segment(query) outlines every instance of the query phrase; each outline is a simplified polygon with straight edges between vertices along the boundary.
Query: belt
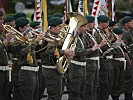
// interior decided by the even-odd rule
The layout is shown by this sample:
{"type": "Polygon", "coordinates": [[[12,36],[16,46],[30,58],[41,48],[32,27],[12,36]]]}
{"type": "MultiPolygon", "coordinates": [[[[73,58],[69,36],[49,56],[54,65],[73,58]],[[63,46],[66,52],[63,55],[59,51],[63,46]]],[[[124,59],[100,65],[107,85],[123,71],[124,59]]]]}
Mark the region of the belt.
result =
{"type": "Polygon", "coordinates": [[[121,61],[125,61],[125,58],[113,58],[113,59],[121,61]]]}
{"type": "Polygon", "coordinates": [[[92,58],[88,58],[86,59],[95,60],[99,60],[99,57],[90,57],[92,58]]]}
{"type": "Polygon", "coordinates": [[[9,70],[9,67],[7,66],[0,66],[0,70],[5,71],[9,70]]]}
{"type": "Polygon", "coordinates": [[[82,66],[86,66],[86,62],[78,62],[80,61],[71,60],[71,63],[82,66]]]}
{"type": "Polygon", "coordinates": [[[42,65],[43,68],[55,69],[56,69],[56,66],[48,66],[42,65]]]}
{"type": "Polygon", "coordinates": [[[35,71],[35,72],[39,70],[39,66],[37,67],[25,66],[21,66],[22,71],[23,70],[34,71],[35,71]]]}
{"type": "Polygon", "coordinates": [[[113,58],[112,54],[111,56],[106,56],[107,59],[112,59],[113,58]]]}
{"type": "Polygon", "coordinates": [[[37,62],[41,62],[41,59],[37,59],[37,62]]]}
{"type": "Polygon", "coordinates": [[[18,58],[11,58],[14,60],[18,60],[18,58]]]}
{"type": "Polygon", "coordinates": [[[116,60],[123,61],[124,63],[124,70],[126,70],[126,62],[125,58],[112,58],[116,60]]]}

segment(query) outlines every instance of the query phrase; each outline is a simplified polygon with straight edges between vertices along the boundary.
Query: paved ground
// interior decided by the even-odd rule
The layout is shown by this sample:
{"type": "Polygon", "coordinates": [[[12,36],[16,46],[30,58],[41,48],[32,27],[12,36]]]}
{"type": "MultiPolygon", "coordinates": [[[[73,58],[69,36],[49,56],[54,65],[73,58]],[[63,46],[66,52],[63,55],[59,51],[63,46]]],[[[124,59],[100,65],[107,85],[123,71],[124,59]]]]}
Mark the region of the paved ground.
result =
{"type": "MultiPolygon", "coordinates": [[[[63,95],[61,100],[68,100],[68,96],[69,95],[65,94],[63,95]]],[[[122,94],[119,99],[120,100],[124,100],[124,95],[122,94]]],[[[47,100],[47,98],[43,98],[40,100],[47,100]]],[[[110,96],[108,100],[112,100],[110,96]]],[[[48,94],[46,92],[45,90],[45,94],[48,94]]]]}
{"type": "MultiPolygon", "coordinates": [[[[66,93],[64,96],[63,94],[62,100],[68,100],[68,95],[66,93]]],[[[119,100],[124,100],[124,95],[121,95],[119,100]]],[[[47,100],[47,98],[42,98],[44,99],[40,99],[43,100],[47,100]]],[[[112,100],[111,97],[107,100],[112,100]]]]}

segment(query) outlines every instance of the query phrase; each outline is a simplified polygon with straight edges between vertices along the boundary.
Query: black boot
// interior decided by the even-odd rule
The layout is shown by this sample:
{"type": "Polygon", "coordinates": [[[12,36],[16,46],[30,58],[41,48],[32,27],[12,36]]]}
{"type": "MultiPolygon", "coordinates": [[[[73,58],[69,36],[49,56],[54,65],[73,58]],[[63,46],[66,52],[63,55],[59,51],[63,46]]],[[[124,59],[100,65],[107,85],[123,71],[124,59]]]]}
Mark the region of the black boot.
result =
{"type": "Polygon", "coordinates": [[[132,93],[125,93],[125,100],[133,100],[132,95],[132,93]]]}

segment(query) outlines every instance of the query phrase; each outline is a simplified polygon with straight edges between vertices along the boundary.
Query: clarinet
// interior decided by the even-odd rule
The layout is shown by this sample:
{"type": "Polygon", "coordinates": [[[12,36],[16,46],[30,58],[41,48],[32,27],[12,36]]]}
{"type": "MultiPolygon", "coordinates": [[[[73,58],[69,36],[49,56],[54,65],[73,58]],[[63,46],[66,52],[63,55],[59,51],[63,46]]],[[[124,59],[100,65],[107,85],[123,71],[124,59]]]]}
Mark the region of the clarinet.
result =
{"type": "MultiPolygon", "coordinates": [[[[94,37],[88,32],[86,30],[85,32],[88,36],[89,34],[89,36],[95,44],[98,44],[94,37]]],[[[103,55],[103,52],[100,47],[99,50],[103,55]]]]}
{"type": "Polygon", "coordinates": [[[111,42],[105,34],[103,34],[100,32],[95,28],[94,28],[99,35],[100,35],[102,39],[106,40],[108,46],[111,47],[111,42]]]}

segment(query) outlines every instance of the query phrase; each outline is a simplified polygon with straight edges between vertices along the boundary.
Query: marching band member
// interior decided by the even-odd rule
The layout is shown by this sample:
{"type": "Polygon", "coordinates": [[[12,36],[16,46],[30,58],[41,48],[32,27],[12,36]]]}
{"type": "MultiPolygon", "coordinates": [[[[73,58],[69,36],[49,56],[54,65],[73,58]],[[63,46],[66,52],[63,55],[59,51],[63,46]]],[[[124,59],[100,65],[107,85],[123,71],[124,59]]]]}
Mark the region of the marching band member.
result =
{"type": "MultiPolygon", "coordinates": [[[[113,73],[112,52],[109,53],[103,57],[100,57],[100,63],[99,78],[99,83],[98,98],[100,100],[106,100],[108,99],[111,92],[113,81],[113,73]]],[[[109,17],[108,17],[105,15],[101,15],[97,17],[98,21],[98,28],[95,32],[94,35],[97,40],[98,43],[103,52],[105,52],[109,47],[110,49],[111,44],[111,40],[110,40],[112,36],[111,37],[111,33],[107,34],[106,33],[105,29],[108,27],[109,17]]],[[[100,53],[100,56],[102,56],[102,53],[100,53]]]]}
{"type": "MultiPolygon", "coordinates": [[[[90,80],[92,77],[89,72],[89,70],[91,66],[91,65],[89,66],[90,63],[88,63],[89,61],[86,62],[86,56],[88,57],[92,55],[90,54],[95,52],[94,51],[98,49],[98,45],[97,44],[93,45],[91,45],[90,40],[91,39],[87,36],[86,35],[86,29],[90,28],[85,26],[90,25],[91,21],[93,23],[94,20],[94,18],[88,16],[87,19],[88,20],[88,24],[86,23],[79,27],[77,31],[77,42],[75,50],[75,55],[69,66],[68,71],[68,85],[67,89],[68,89],[69,100],[87,100],[92,99],[92,92],[95,92],[91,89],[93,88],[92,83],[93,85],[93,80],[94,79],[90,80]],[[87,62],[87,66],[86,64],[87,62]]],[[[96,63],[94,61],[94,66],[92,67],[96,67],[97,65],[95,66],[96,63]]],[[[91,27],[93,30],[93,25],[92,23],[92,27],[91,27]]],[[[95,68],[94,69],[95,71],[95,68]]]]}
{"type": "Polygon", "coordinates": [[[11,34],[10,33],[6,35],[7,31],[6,33],[4,29],[3,30],[3,25],[2,25],[4,21],[4,15],[2,11],[0,9],[0,78],[1,76],[0,81],[0,100],[9,100],[9,71],[8,73],[9,68],[8,65],[9,57],[7,49],[8,42],[9,42],[11,38],[11,34]]]}
{"type": "Polygon", "coordinates": [[[86,28],[84,36],[84,41],[86,46],[84,46],[88,49],[90,49],[90,50],[89,54],[87,51],[86,54],[86,78],[85,85],[84,96],[83,100],[96,100],[97,98],[97,92],[99,84],[99,68],[98,70],[99,57],[98,44],[96,42],[95,38],[92,33],[93,33],[94,23],[95,18],[93,16],[89,15],[87,16],[86,17],[86,18],[88,22],[88,24],[86,24],[86,28]]]}
{"type": "Polygon", "coordinates": [[[118,27],[119,28],[115,28],[111,31],[113,31],[116,38],[116,41],[112,44],[113,52],[114,50],[113,55],[113,61],[114,65],[113,72],[114,74],[113,83],[111,95],[113,100],[119,100],[119,97],[122,92],[123,92],[124,80],[124,71],[126,68],[126,60],[127,56],[124,55],[127,55],[128,52],[124,43],[122,39],[122,35],[123,33],[122,28],[118,27]]]}
{"type": "Polygon", "coordinates": [[[37,40],[30,42],[28,42],[28,38],[29,39],[27,35],[29,34],[27,33],[25,33],[26,28],[27,29],[29,21],[27,21],[29,20],[23,17],[16,19],[16,29],[22,33],[24,33],[21,35],[23,35],[21,39],[23,39],[22,41],[20,40],[17,41],[21,42],[17,45],[12,45],[8,46],[8,48],[10,51],[10,52],[14,53],[18,53],[18,65],[21,67],[19,73],[20,89],[20,98],[18,99],[23,100],[38,100],[38,74],[39,66],[37,64],[34,49],[35,51],[35,47],[40,43],[38,42],[42,39],[39,37],[35,39],[37,40]]]}
{"type": "MultiPolygon", "coordinates": [[[[133,33],[132,35],[133,31],[132,32],[133,28],[133,18],[129,16],[127,16],[122,19],[122,24],[124,29],[123,30],[123,39],[125,44],[129,47],[130,51],[130,56],[131,62],[132,63],[133,63],[133,56],[132,57],[133,53],[133,44],[132,46],[133,42],[133,33]]],[[[127,68],[125,72],[125,89],[124,87],[125,100],[132,100],[133,99],[132,94],[132,92],[133,88],[132,90],[133,79],[132,68],[133,64],[132,65],[131,63],[131,68],[130,66],[127,66],[127,68]]]]}
{"type": "MultiPolygon", "coordinates": [[[[59,45],[57,44],[59,43],[53,42],[51,43],[50,41],[46,41],[44,40],[42,44],[42,47],[45,47],[47,44],[47,48],[42,53],[41,64],[42,62],[42,69],[44,77],[46,80],[46,86],[48,95],[48,99],[46,100],[61,100],[62,95],[63,91],[63,78],[64,76],[57,71],[56,66],[56,62],[59,57],[60,56],[65,55],[70,58],[72,58],[74,54],[74,52],[70,49],[61,50],[61,46],[59,45]]],[[[48,20],[48,25],[51,27],[49,31],[51,32],[49,33],[55,36],[55,39],[58,35],[62,27],[61,25],[62,23],[62,19],[58,17],[53,17],[48,20]]]]}
{"type": "MultiPolygon", "coordinates": [[[[35,50],[36,51],[36,55],[37,61],[39,68],[38,74],[39,84],[39,100],[42,98],[43,98],[44,92],[46,85],[45,86],[46,82],[45,79],[42,73],[42,69],[41,58],[41,52],[38,52],[38,50],[39,50],[43,47],[40,45],[38,45],[35,50]]],[[[37,29],[38,33],[36,34],[41,34],[42,26],[41,28],[40,22],[36,21],[34,21],[30,23],[30,27],[34,30],[32,31],[36,31],[37,29]]]]}

